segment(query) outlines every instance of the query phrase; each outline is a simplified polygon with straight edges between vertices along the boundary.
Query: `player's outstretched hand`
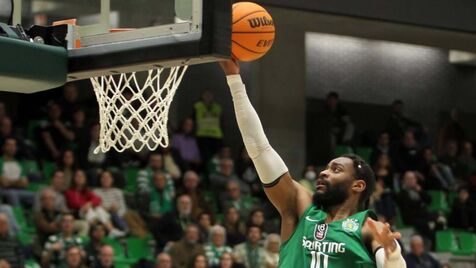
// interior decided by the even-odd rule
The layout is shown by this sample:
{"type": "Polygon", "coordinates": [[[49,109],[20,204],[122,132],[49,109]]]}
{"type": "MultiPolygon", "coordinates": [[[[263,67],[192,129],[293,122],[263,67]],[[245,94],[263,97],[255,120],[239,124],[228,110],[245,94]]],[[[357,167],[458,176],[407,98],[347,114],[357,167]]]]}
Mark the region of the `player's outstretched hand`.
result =
{"type": "Polygon", "coordinates": [[[398,232],[392,232],[388,223],[383,224],[372,219],[368,218],[365,223],[368,227],[373,236],[373,239],[383,247],[387,256],[395,250],[397,246],[395,239],[400,239],[402,235],[398,232]]]}
{"type": "Polygon", "coordinates": [[[226,76],[227,75],[231,75],[240,74],[240,67],[236,59],[230,59],[228,60],[227,60],[219,62],[219,63],[223,70],[226,76]]]}

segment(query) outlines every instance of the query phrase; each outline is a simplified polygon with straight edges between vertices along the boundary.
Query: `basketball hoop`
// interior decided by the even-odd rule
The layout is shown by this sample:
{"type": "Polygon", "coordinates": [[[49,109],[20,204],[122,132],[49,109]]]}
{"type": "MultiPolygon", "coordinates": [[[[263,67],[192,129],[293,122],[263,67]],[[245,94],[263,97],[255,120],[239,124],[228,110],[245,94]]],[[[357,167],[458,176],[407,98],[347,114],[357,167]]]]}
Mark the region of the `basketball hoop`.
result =
{"type": "Polygon", "coordinates": [[[99,146],[94,150],[94,154],[100,151],[104,153],[113,148],[120,153],[129,148],[137,152],[146,148],[154,151],[158,146],[167,147],[169,143],[167,127],[169,109],[177,88],[180,84],[188,66],[184,65],[167,68],[150,69],[143,83],[136,76],[137,72],[95,77],[90,79],[92,83],[99,104],[100,122],[100,131],[99,146]]]}

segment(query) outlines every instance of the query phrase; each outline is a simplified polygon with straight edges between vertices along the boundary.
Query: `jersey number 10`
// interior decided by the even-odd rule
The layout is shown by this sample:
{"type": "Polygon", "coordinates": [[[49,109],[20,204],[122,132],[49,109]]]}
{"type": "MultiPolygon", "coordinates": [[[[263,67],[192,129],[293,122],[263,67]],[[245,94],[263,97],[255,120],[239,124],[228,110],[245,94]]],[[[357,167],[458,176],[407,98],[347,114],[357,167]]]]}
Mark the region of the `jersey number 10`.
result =
{"type": "Polygon", "coordinates": [[[328,260],[329,256],[322,253],[321,252],[311,251],[312,260],[311,263],[310,268],[328,268],[328,260]],[[322,263],[322,267],[321,265],[322,263]]]}

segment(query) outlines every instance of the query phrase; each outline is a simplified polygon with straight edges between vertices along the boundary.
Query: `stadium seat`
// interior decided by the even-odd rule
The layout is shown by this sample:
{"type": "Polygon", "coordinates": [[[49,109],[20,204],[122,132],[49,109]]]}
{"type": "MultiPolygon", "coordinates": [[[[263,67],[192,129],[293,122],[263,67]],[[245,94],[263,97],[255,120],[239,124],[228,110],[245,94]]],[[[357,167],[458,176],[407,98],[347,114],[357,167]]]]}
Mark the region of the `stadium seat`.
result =
{"type": "Polygon", "coordinates": [[[115,257],[120,258],[125,258],[125,252],[124,248],[121,244],[117,239],[113,238],[106,237],[103,241],[105,244],[109,245],[113,248],[115,253],[115,257]]]}
{"type": "Polygon", "coordinates": [[[36,229],[34,225],[29,225],[33,222],[31,221],[27,221],[23,208],[20,206],[15,206],[11,209],[13,209],[13,211],[15,218],[20,226],[21,232],[24,232],[28,234],[32,234],[36,233],[36,229]]]}
{"type": "Polygon", "coordinates": [[[126,184],[125,191],[128,192],[132,193],[136,192],[137,184],[137,177],[139,170],[139,168],[133,167],[127,167],[129,168],[125,168],[124,173],[126,181],[126,184]]]}
{"type": "Polygon", "coordinates": [[[447,213],[450,209],[447,201],[446,194],[442,191],[428,191],[428,193],[431,197],[432,199],[430,205],[429,204],[428,208],[430,211],[447,213]]]}
{"type": "Polygon", "coordinates": [[[458,250],[457,250],[452,253],[459,255],[471,255],[475,253],[476,253],[476,234],[468,232],[459,232],[457,235],[457,240],[459,245],[458,250]]]}
{"type": "Polygon", "coordinates": [[[370,163],[370,158],[372,154],[372,148],[370,147],[356,147],[355,149],[355,153],[368,163],[370,163]]]}
{"type": "Polygon", "coordinates": [[[334,152],[334,157],[340,157],[342,155],[346,154],[353,153],[353,152],[352,148],[348,146],[339,145],[335,147],[334,152]]]}
{"type": "Polygon", "coordinates": [[[450,230],[446,230],[444,231],[438,231],[436,234],[436,246],[435,248],[437,252],[455,252],[459,250],[458,245],[456,239],[456,235],[454,231],[450,230]]]}
{"type": "Polygon", "coordinates": [[[56,164],[55,162],[45,161],[43,163],[43,181],[45,182],[49,182],[51,179],[54,172],[56,168],[56,164]]]}
{"type": "Polygon", "coordinates": [[[25,261],[25,268],[40,268],[40,266],[36,261],[32,259],[29,259],[25,261]]]}
{"type": "Polygon", "coordinates": [[[146,239],[139,238],[135,237],[130,237],[126,239],[127,250],[127,254],[128,258],[138,260],[143,258],[148,259],[153,259],[153,254],[152,249],[149,244],[150,240],[146,238],[146,239]]]}

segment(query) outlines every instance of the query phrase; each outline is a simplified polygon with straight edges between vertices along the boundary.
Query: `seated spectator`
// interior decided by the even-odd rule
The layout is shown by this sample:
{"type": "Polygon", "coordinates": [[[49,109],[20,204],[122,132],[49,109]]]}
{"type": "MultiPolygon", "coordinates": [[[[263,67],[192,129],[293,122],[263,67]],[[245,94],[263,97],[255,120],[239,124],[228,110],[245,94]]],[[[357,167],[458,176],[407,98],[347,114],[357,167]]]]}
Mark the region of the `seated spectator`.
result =
{"type": "Polygon", "coordinates": [[[279,252],[281,244],[281,239],[279,235],[277,234],[270,234],[266,237],[264,245],[265,250],[264,255],[264,267],[269,268],[278,268],[279,258],[279,252]]]}
{"type": "Polygon", "coordinates": [[[237,180],[231,180],[227,182],[226,190],[227,190],[225,197],[221,202],[224,208],[233,207],[237,209],[242,217],[247,217],[253,208],[254,204],[252,203],[252,199],[242,197],[241,191],[240,184],[237,180]]]}
{"type": "Polygon", "coordinates": [[[197,220],[200,232],[200,243],[204,243],[209,241],[209,235],[210,229],[215,223],[211,213],[207,212],[202,212],[202,213],[198,215],[197,220]]]}
{"type": "Polygon", "coordinates": [[[90,227],[89,234],[90,241],[85,247],[86,259],[86,263],[90,266],[95,265],[98,261],[99,254],[102,247],[104,245],[103,240],[107,234],[107,232],[106,228],[102,223],[98,222],[94,224],[90,227]]]}
{"type": "Polygon", "coordinates": [[[194,224],[189,224],[186,229],[184,237],[179,241],[174,243],[167,251],[173,259],[173,268],[187,268],[192,265],[194,260],[194,256],[205,253],[203,247],[199,242],[199,231],[198,226],[194,224]]]}
{"type": "Polygon", "coordinates": [[[74,111],[79,110],[80,106],[78,95],[78,90],[76,84],[72,83],[69,83],[64,86],[63,95],[58,101],[58,104],[62,112],[61,115],[64,121],[69,122],[73,122],[74,118],[74,111]]]}
{"type": "MultiPolygon", "coordinates": [[[[222,160],[227,159],[232,159],[231,148],[228,146],[222,146],[216,154],[214,154],[207,164],[207,171],[209,175],[216,173],[220,173],[221,169],[221,164],[222,160]]],[[[232,160],[232,164],[234,164],[233,162],[232,160]]]]}
{"type": "Polygon", "coordinates": [[[444,153],[440,156],[440,161],[444,164],[450,167],[452,171],[458,170],[458,145],[456,141],[452,140],[451,140],[446,143],[446,144],[444,153]]]}
{"type": "Polygon", "coordinates": [[[14,128],[12,120],[7,116],[0,120],[0,144],[4,144],[6,139],[12,138],[17,141],[18,152],[18,156],[28,159],[34,159],[35,157],[34,149],[31,145],[27,145],[24,141],[25,139],[18,130],[14,128]]]}
{"type": "Polygon", "coordinates": [[[86,220],[87,222],[92,223],[96,221],[102,222],[106,227],[111,237],[120,237],[125,235],[124,232],[119,230],[113,226],[110,215],[101,205],[101,199],[92,191],[88,189],[85,173],[81,170],[77,170],[74,175],[71,188],[65,192],[66,199],[69,209],[75,213],[78,217],[86,220]]]}
{"type": "Polygon", "coordinates": [[[456,141],[458,147],[462,145],[466,137],[465,131],[463,126],[460,120],[460,114],[457,109],[453,108],[450,112],[450,118],[444,123],[442,128],[439,130],[438,137],[438,142],[437,146],[440,153],[444,151],[444,148],[449,141],[456,141]]]}
{"type": "Polygon", "coordinates": [[[208,268],[208,262],[206,256],[203,254],[197,254],[193,259],[193,263],[187,268],[208,268]]]}
{"type": "MultiPolygon", "coordinates": [[[[170,176],[166,170],[165,171],[164,165],[163,158],[161,154],[153,152],[149,155],[149,159],[147,167],[139,171],[137,179],[137,190],[140,195],[144,194],[148,194],[152,191],[153,179],[155,173],[160,172],[164,173],[166,176],[170,176]]],[[[171,179],[172,183],[173,185],[173,181],[171,179]]]]}
{"type": "Polygon", "coordinates": [[[378,137],[377,142],[372,151],[372,153],[370,157],[370,163],[373,167],[375,165],[380,155],[389,155],[391,154],[391,150],[390,137],[389,133],[384,131],[380,133],[378,137]]]}
{"type": "Polygon", "coordinates": [[[382,154],[377,157],[375,165],[373,167],[374,172],[376,177],[382,180],[384,184],[384,188],[389,189],[394,189],[395,191],[395,185],[394,177],[395,175],[390,157],[388,154],[382,154]]]}
{"type": "Polygon", "coordinates": [[[418,235],[412,235],[410,244],[411,252],[410,252],[404,256],[408,268],[440,268],[439,262],[427,252],[425,251],[423,238],[418,235]]]}
{"type": "Polygon", "coordinates": [[[331,92],[327,94],[326,103],[327,119],[329,120],[331,129],[330,130],[331,144],[331,148],[335,148],[336,145],[343,144],[347,145],[351,143],[355,132],[355,127],[349,114],[344,106],[340,101],[339,96],[337,92],[331,92]]]}
{"type": "Polygon", "coordinates": [[[225,228],[219,225],[216,225],[211,228],[210,233],[210,239],[209,243],[205,245],[204,250],[205,248],[205,254],[208,261],[208,265],[212,267],[216,266],[220,264],[220,260],[223,254],[226,253],[230,254],[230,259],[231,257],[232,249],[226,245],[226,233],[225,228]]]}
{"type": "Polygon", "coordinates": [[[55,205],[56,197],[55,192],[49,189],[41,191],[41,209],[37,212],[36,212],[34,217],[35,221],[35,225],[37,228],[38,236],[38,240],[41,245],[44,245],[48,237],[52,236],[60,231],[60,223],[59,221],[62,213],[67,211],[58,210],[55,205]]]}
{"type": "Polygon", "coordinates": [[[255,226],[260,227],[262,234],[263,237],[265,237],[270,233],[279,231],[277,227],[272,225],[270,221],[267,221],[264,215],[264,211],[261,209],[255,209],[250,212],[247,222],[246,226],[255,226]]]}
{"type": "Polygon", "coordinates": [[[472,231],[476,231],[476,204],[470,197],[469,192],[467,188],[460,188],[458,192],[458,197],[454,201],[449,218],[449,227],[464,229],[472,231]]]}
{"type": "Polygon", "coordinates": [[[172,259],[170,255],[167,253],[163,252],[159,254],[156,259],[156,264],[155,268],[172,268],[172,259]]]}
{"type": "Polygon", "coordinates": [[[236,262],[242,264],[246,267],[251,268],[260,268],[264,266],[264,259],[265,249],[259,244],[262,238],[261,233],[261,229],[256,226],[249,226],[247,232],[247,238],[246,242],[241,243],[235,246],[234,249],[233,255],[236,262]]]}
{"type": "Polygon", "coordinates": [[[402,188],[397,197],[403,221],[406,225],[413,225],[417,231],[428,238],[433,240],[435,230],[439,229],[443,229],[446,221],[444,217],[440,216],[436,213],[428,212],[427,207],[431,200],[431,198],[422,188],[419,184],[415,172],[407,171],[404,175],[402,188]]]}
{"type": "Polygon", "coordinates": [[[114,266],[114,250],[111,246],[107,245],[103,245],[100,249],[100,252],[99,257],[97,263],[92,267],[95,268],[113,268],[114,266]]]}
{"type": "Polygon", "coordinates": [[[202,171],[201,167],[202,163],[200,153],[197,142],[196,138],[194,135],[194,122],[192,118],[185,118],[182,122],[179,132],[173,135],[172,141],[171,143],[173,148],[177,149],[186,166],[185,165],[186,169],[191,169],[197,172],[202,171]]]}
{"type": "Polygon", "coordinates": [[[2,204],[0,199],[0,213],[4,214],[6,215],[8,219],[9,233],[12,236],[16,236],[20,231],[20,227],[16,219],[12,208],[10,205],[2,204]]]}
{"type": "Polygon", "coordinates": [[[0,159],[0,185],[2,189],[0,191],[1,195],[5,198],[10,205],[14,206],[18,206],[23,203],[29,206],[33,206],[34,194],[26,189],[29,183],[20,163],[15,157],[17,152],[17,143],[15,139],[7,138],[3,146],[3,155],[0,159]]]}
{"type": "Polygon", "coordinates": [[[83,265],[83,259],[84,253],[80,247],[76,246],[72,246],[66,249],[65,264],[61,266],[63,267],[70,268],[85,268],[87,267],[83,265]]]}
{"type": "Polygon", "coordinates": [[[221,255],[218,265],[210,266],[213,268],[244,268],[246,267],[242,265],[237,263],[236,264],[231,253],[225,252],[221,255]]]}
{"type": "Polygon", "coordinates": [[[5,267],[24,267],[25,258],[23,254],[23,250],[17,238],[9,234],[9,222],[8,217],[5,213],[0,213],[0,260],[4,260],[4,264],[9,265],[5,267]]]}
{"type": "Polygon", "coordinates": [[[61,170],[55,170],[51,179],[51,185],[48,187],[42,189],[36,193],[35,198],[34,207],[34,211],[38,212],[41,211],[41,200],[44,191],[49,191],[55,194],[54,200],[55,202],[54,209],[61,212],[65,212],[68,210],[64,196],[64,192],[67,188],[65,182],[64,172],[61,170]]]}
{"type": "Polygon", "coordinates": [[[447,263],[446,263],[442,265],[441,268],[451,268],[451,265],[447,263]]]}
{"type": "MultiPolygon", "coordinates": [[[[228,182],[233,180],[238,181],[239,181],[239,179],[233,171],[233,160],[229,159],[222,159],[220,163],[220,170],[218,173],[214,173],[210,175],[210,181],[212,189],[216,192],[220,193],[225,191],[228,182]]],[[[240,187],[241,189],[241,184],[240,187]]]]}
{"type": "Polygon", "coordinates": [[[181,159],[179,154],[171,146],[167,146],[169,147],[162,148],[161,153],[163,158],[164,168],[170,175],[174,181],[178,181],[182,176],[182,172],[180,166],[182,163],[182,159],[181,159]]]}
{"type": "Polygon", "coordinates": [[[66,188],[70,188],[71,184],[74,174],[78,168],[78,166],[76,162],[74,151],[70,149],[67,149],[63,151],[61,155],[60,160],[57,165],[59,170],[63,171],[64,175],[65,183],[66,188]]]}
{"type": "MultiPolygon", "coordinates": [[[[71,130],[74,134],[74,147],[78,154],[78,156],[87,154],[88,147],[89,143],[90,130],[87,124],[84,110],[80,108],[76,108],[73,112],[73,114],[71,130]]],[[[83,168],[87,167],[87,163],[81,161],[79,160],[84,160],[78,157],[78,161],[79,165],[83,168]]]]}
{"type": "Polygon", "coordinates": [[[394,166],[396,171],[402,174],[407,171],[412,170],[418,170],[418,165],[422,162],[421,151],[412,131],[406,131],[402,140],[402,143],[397,148],[394,156],[391,157],[394,162],[394,166]]]}
{"type": "Polygon", "coordinates": [[[472,175],[476,174],[476,160],[473,155],[473,144],[468,141],[463,142],[463,143],[461,155],[458,158],[457,168],[455,171],[455,175],[456,175],[464,181],[468,181],[468,180],[472,175]]]}
{"type": "Polygon", "coordinates": [[[389,134],[392,141],[397,141],[402,139],[407,131],[416,130],[422,126],[418,122],[406,117],[403,113],[404,105],[403,101],[399,100],[395,100],[392,104],[391,109],[392,109],[391,116],[387,121],[385,129],[389,134]]]}
{"type": "Polygon", "coordinates": [[[262,199],[266,198],[264,192],[261,182],[259,179],[257,172],[252,161],[247,152],[246,148],[243,147],[241,152],[240,157],[236,162],[236,173],[239,178],[245,183],[250,190],[251,195],[262,199]]]}
{"type": "Polygon", "coordinates": [[[153,187],[150,193],[150,197],[149,214],[154,218],[159,219],[165,214],[173,210],[173,201],[175,197],[175,192],[174,185],[171,178],[164,173],[159,171],[153,174],[153,187]]]}
{"type": "Polygon", "coordinates": [[[453,190],[456,186],[456,182],[450,167],[438,161],[431,148],[424,148],[423,153],[422,161],[418,170],[424,175],[426,183],[425,183],[428,188],[432,189],[453,190]]]}
{"type": "Polygon", "coordinates": [[[181,239],[184,233],[186,226],[194,222],[194,218],[192,216],[192,209],[193,205],[190,196],[184,194],[177,197],[176,206],[174,210],[164,214],[160,219],[156,220],[149,220],[150,228],[157,242],[157,248],[162,249],[167,242],[172,241],[177,241],[181,239]]]}
{"type": "MultiPolygon", "coordinates": [[[[302,179],[299,180],[299,183],[304,187],[311,193],[315,193],[315,180],[317,176],[318,172],[319,173],[314,165],[307,165],[304,169],[302,175],[302,179]]],[[[262,186],[259,187],[263,188],[262,186]]]]}
{"type": "Polygon", "coordinates": [[[379,178],[376,182],[375,189],[370,199],[370,207],[379,215],[383,216],[386,222],[393,223],[396,217],[396,212],[397,206],[395,203],[393,194],[390,190],[386,189],[383,180],[379,178]]]}
{"type": "Polygon", "coordinates": [[[200,177],[198,175],[195,171],[189,170],[184,175],[182,189],[183,187],[182,193],[187,194],[192,198],[193,208],[192,213],[195,217],[204,211],[209,211],[210,209],[208,203],[199,188],[200,181],[200,177]]]}
{"type": "Polygon", "coordinates": [[[246,238],[245,233],[246,235],[246,227],[244,223],[241,219],[239,212],[235,207],[228,207],[225,212],[225,218],[223,224],[226,230],[226,240],[228,245],[233,246],[243,242],[246,238]]]}
{"type": "Polygon", "coordinates": [[[66,255],[66,251],[69,247],[74,246],[82,247],[82,239],[74,235],[74,216],[68,213],[64,213],[61,217],[60,226],[60,232],[54,235],[50,236],[44,246],[44,249],[42,255],[42,264],[47,267],[59,267],[65,260],[66,255]]]}
{"type": "Polygon", "coordinates": [[[74,140],[74,133],[70,129],[70,125],[66,122],[61,119],[62,113],[61,107],[57,103],[51,102],[48,105],[48,121],[45,121],[40,127],[41,141],[42,141],[41,145],[40,150],[45,152],[44,156],[51,160],[56,160],[60,158],[61,152],[70,142],[74,140]]]}
{"type": "Polygon", "coordinates": [[[102,200],[101,205],[105,210],[109,212],[113,225],[117,228],[122,231],[127,231],[128,227],[124,217],[127,211],[127,207],[122,190],[117,188],[113,188],[114,179],[111,172],[107,171],[103,171],[100,175],[100,184],[101,188],[95,188],[94,193],[102,200]]]}

